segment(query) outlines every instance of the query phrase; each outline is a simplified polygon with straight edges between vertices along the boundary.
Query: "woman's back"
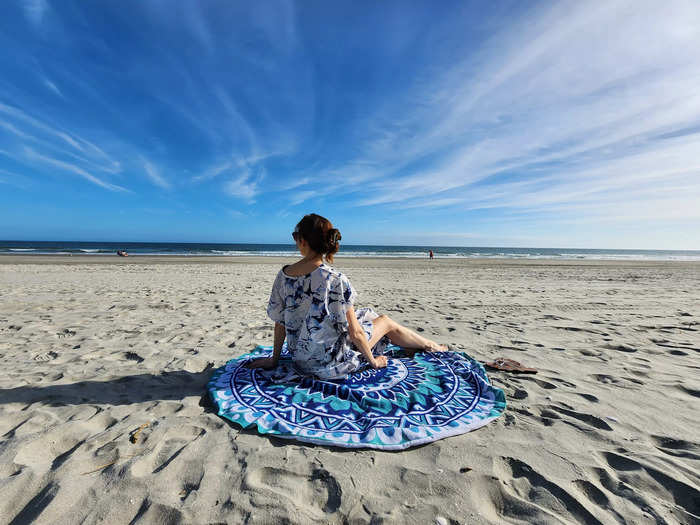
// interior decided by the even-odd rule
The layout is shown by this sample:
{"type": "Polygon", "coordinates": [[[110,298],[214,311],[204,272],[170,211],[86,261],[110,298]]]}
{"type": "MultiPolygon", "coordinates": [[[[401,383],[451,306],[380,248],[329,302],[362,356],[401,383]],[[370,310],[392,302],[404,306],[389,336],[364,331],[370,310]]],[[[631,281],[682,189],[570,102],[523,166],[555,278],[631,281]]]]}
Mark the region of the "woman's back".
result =
{"type": "Polygon", "coordinates": [[[348,352],[347,333],[348,322],[346,317],[347,311],[354,303],[355,293],[347,277],[330,266],[324,263],[309,273],[301,275],[290,275],[286,273],[287,266],[280,270],[275,280],[269,302],[267,312],[271,319],[285,326],[287,345],[294,362],[301,372],[329,378],[343,376],[359,365],[359,357],[352,351],[348,352]]]}

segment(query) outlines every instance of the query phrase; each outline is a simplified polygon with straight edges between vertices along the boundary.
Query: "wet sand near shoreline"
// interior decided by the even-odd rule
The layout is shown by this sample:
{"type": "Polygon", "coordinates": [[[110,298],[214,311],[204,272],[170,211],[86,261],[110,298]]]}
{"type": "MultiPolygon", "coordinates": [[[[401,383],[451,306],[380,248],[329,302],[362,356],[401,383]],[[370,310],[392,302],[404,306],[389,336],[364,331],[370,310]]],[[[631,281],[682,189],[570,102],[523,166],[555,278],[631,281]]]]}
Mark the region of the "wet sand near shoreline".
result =
{"type": "Polygon", "coordinates": [[[22,523],[209,523],[216,522],[281,523],[446,523],[696,523],[700,518],[700,422],[700,262],[582,260],[337,258],[335,266],[348,275],[358,293],[358,306],[370,306],[421,333],[483,361],[503,356],[540,370],[535,376],[516,376],[492,370],[488,377],[507,394],[507,414],[482,429],[401,452],[342,450],[259,436],[226,423],[214,413],[203,389],[213,369],[261,344],[272,343],[272,323],[264,313],[275,272],[294,259],[283,257],[78,256],[0,255],[0,474],[0,521],[22,523]]]}

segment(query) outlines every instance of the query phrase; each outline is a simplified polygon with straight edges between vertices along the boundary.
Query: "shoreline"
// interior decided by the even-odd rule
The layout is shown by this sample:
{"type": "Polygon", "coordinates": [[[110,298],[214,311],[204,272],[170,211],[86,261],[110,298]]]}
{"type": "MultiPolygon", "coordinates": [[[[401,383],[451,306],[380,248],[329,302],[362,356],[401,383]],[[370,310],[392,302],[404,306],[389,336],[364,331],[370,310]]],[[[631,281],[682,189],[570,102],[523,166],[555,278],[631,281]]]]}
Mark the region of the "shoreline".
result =
{"type": "MultiPolygon", "coordinates": [[[[651,268],[671,265],[675,267],[696,267],[700,270],[700,261],[676,260],[612,259],[576,259],[542,258],[537,259],[496,257],[478,258],[437,257],[432,261],[427,258],[403,257],[345,257],[338,255],[332,265],[350,267],[364,266],[369,262],[387,266],[396,263],[404,264],[410,262],[421,268],[436,265],[454,267],[517,266],[540,266],[563,267],[575,266],[590,267],[640,267],[651,268]]],[[[116,265],[181,264],[271,264],[278,265],[285,262],[298,260],[298,256],[225,256],[139,255],[124,257],[113,255],[21,254],[0,254],[0,265],[46,265],[50,264],[67,265],[116,265]]]]}

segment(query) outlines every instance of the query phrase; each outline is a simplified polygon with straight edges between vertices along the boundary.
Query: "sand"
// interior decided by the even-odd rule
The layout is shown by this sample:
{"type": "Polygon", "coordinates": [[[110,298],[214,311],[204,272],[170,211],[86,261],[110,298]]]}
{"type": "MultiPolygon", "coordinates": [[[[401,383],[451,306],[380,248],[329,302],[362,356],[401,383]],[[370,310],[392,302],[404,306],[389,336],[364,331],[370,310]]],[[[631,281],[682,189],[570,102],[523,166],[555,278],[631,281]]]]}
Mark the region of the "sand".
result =
{"type": "Polygon", "coordinates": [[[697,523],[700,517],[700,264],[676,262],[338,259],[335,266],[348,275],[359,293],[359,306],[369,305],[430,337],[459,349],[482,361],[503,355],[539,369],[535,377],[489,372],[493,382],[505,390],[509,406],[504,416],[482,429],[401,452],[335,449],[264,437],[237,428],[215,415],[203,389],[213,369],[260,344],[271,344],[272,324],[264,312],[274,275],[285,258],[148,258],[4,256],[0,264],[0,523],[352,523],[697,523]]]}

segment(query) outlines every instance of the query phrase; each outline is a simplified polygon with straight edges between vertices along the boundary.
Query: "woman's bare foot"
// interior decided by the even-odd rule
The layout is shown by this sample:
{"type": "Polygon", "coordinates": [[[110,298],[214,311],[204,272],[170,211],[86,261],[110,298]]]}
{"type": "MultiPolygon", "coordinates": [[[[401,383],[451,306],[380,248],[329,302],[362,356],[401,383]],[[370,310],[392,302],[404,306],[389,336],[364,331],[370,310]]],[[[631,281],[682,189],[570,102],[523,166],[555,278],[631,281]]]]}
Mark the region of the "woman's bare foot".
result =
{"type": "Polygon", "coordinates": [[[439,344],[432,341],[431,340],[429,344],[424,347],[424,351],[431,352],[442,352],[447,351],[449,350],[447,346],[448,345],[439,344]]]}

